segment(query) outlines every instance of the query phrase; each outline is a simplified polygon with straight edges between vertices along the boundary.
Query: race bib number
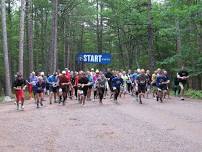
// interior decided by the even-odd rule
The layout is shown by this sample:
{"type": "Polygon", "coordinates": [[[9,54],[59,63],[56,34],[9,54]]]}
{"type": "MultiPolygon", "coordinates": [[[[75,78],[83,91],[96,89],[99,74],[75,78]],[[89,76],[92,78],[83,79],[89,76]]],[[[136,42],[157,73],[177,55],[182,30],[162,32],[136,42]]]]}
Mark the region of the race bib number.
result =
{"type": "Polygon", "coordinates": [[[63,92],[62,91],[61,87],[59,90],[59,93],[63,92]]]}
{"type": "Polygon", "coordinates": [[[38,87],[38,90],[42,90],[42,87],[38,87]]]}
{"type": "Polygon", "coordinates": [[[53,83],[53,87],[57,87],[57,83],[53,83]]]}
{"type": "Polygon", "coordinates": [[[105,85],[100,85],[101,88],[105,88],[105,85]]]}
{"type": "Polygon", "coordinates": [[[131,83],[131,80],[128,80],[125,82],[130,83],[131,83]]]}

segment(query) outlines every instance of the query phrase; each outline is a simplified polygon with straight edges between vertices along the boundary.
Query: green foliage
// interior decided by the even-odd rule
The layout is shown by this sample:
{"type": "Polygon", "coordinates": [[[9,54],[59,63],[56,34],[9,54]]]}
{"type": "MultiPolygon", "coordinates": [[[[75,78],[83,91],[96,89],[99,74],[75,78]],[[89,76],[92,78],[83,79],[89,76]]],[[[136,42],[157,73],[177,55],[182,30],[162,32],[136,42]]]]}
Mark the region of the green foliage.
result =
{"type": "Polygon", "coordinates": [[[196,90],[190,89],[185,92],[185,96],[190,97],[194,99],[202,99],[202,91],[200,90],[196,90]]]}

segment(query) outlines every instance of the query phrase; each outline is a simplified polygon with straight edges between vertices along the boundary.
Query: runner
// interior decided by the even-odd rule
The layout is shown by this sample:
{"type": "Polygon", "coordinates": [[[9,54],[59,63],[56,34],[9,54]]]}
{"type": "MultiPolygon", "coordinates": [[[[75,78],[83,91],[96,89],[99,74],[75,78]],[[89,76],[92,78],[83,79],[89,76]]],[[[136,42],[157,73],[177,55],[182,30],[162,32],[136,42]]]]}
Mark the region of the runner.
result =
{"type": "Polygon", "coordinates": [[[68,69],[70,68],[65,68],[67,80],[69,81],[68,92],[67,93],[67,97],[68,95],[70,99],[72,99],[73,93],[72,79],[72,72],[68,69]]]}
{"type": "Polygon", "coordinates": [[[178,76],[175,76],[174,81],[174,86],[173,91],[174,89],[174,94],[175,96],[179,96],[180,95],[180,91],[179,80],[177,77],[178,76]]]}
{"type": "Polygon", "coordinates": [[[48,81],[47,83],[47,79],[50,77],[49,73],[47,76],[46,83],[46,95],[48,95],[49,97],[50,93],[50,87],[48,81]]]}
{"type": "Polygon", "coordinates": [[[94,84],[93,86],[94,96],[93,100],[94,102],[97,97],[97,89],[96,82],[99,76],[99,72],[100,74],[99,70],[96,70],[96,72],[94,76],[93,77],[93,84],[94,84]]]}
{"type": "Polygon", "coordinates": [[[37,94],[36,89],[37,91],[36,85],[38,81],[38,79],[34,71],[33,70],[31,77],[30,78],[30,82],[32,85],[32,86],[34,97],[35,103],[36,101],[36,92],[37,94]]]}
{"type": "Polygon", "coordinates": [[[87,100],[90,101],[91,101],[91,94],[93,86],[93,74],[92,76],[90,71],[87,71],[87,76],[89,83],[89,85],[87,95],[87,100]]]}
{"type": "Polygon", "coordinates": [[[102,104],[103,102],[102,101],[103,99],[106,86],[107,79],[106,78],[104,74],[102,73],[101,73],[99,78],[97,79],[96,84],[99,97],[99,103],[102,104]]]}
{"type": "Polygon", "coordinates": [[[47,78],[47,82],[49,85],[50,94],[49,97],[50,104],[52,104],[52,97],[54,94],[54,103],[56,103],[56,99],[58,91],[59,84],[59,80],[57,76],[57,73],[54,73],[54,74],[50,76],[47,78]]]}
{"type": "Polygon", "coordinates": [[[94,68],[91,68],[91,72],[90,73],[92,77],[95,73],[94,70],[94,68]]]}
{"type": "MultiPolygon", "coordinates": [[[[62,102],[64,106],[67,98],[67,96],[69,89],[69,87],[70,83],[71,83],[66,75],[66,72],[64,71],[62,71],[62,74],[59,78],[59,85],[62,90],[62,98],[63,96],[62,102]]],[[[61,102],[61,100],[59,100],[59,105],[61,102]]]]}
{"type": "MultiPolygon", "coordinates": [[[[40,72],[40,76],[41,76],[46,87],[46,83],[47,77],[46,77],[44,72],[40,72]]],[[[46,93],[46,88],[45,86],[43,92],[42,96],[42,100],[45,101],[44,97],[46,93]]]]}
{"type": "Polygon", "coordinates": [[[86,95],[87,97],[88,85],[89,81],[86,75],[83,71],[80,71],[80,74],[81,76],[78,81],[78,93],[80,97],[79,96],[80,100],[80,103],[83,105],[85,105],[86,95]]]}
{"type": "Polygon", "coordinates": [[[129,71],[128,69],[128,75],[127,73],[128,78],[127,83],[127,88],[129,95],[131,92],[131,95],[133,95],[132,90],[133,90],[132,81],[133,74],[130,69],[129,71]]]}
{"type": "Polygon", "coordinates": [[[117,105],[118,103],[117,99],[118,97],[120,92],[120,88],[122,84],[123,86],[123,79],[121,78],[121,74],[117,74],[112,80],[112,86],[114,93],[114,101],[117,105]]]}
{"type": "Polygon", "coordinates": [[[142,104],[142,95],[143,97],[146,91],[147,81],[148,79],[146,75],[145,74],[145,70],[143,69],[141,69],[140,73],[137,77],[136,81],[138,89],[138,95],[139,103],[142,104]]]}
{"type": "Polygon", "coordinates": [[[29,95],[29,100],[31,100],[33,96],[33,87],[31,81],[32,73],[30,73],[30,75],[27,81],[25,82],[27,82],[27,86],[29,95]]]}
{"type": "Polygon", "coordinates": [[[123,90],[124,98],[127,93],[127,83],[129,80],[128,76],[127,76],[125,71],[123,71],[122,80],[123,78],[123,90]]]}
{"type": "Polygon", "coordinates": [[[159,70],[161,71],[158,71],[158,75],[156,81],[156,85],[158,89],[156,99],[158,102],[160,98],[160,101],[162,104],[163,100],[163,96],[164,98],[166,91],[167,93],[167,85],[169,82],[168,78],[165,76],[163,70],[159,70]]]}
{"type": "Polygon", "coordinates": [[[39,76],[38,78],[38,82],[36,84],[36,94],[37,92],[36,96],[37,104],[37,108],[39,108],[39,103],[42,107],[43,106],[43,102],[42,104],[43,100],[43,96],[45,85],[45,81],[44,83],[43,77],[39,76]]]}
{"type": "Polygon", "coordinates": [[[13,84],[16,96],[17,111],[18,109],[19,111],[21,107],[21,111],[22,110],[24,110],[24,91],[26,87],[26,83],[24,79],[23,78],[21,73],[17,73],[17,76],[14,82],[14,84],[13,84]],[[21,103],[21,106],[20,105],[21,103]]]}
{"type": "Polygon", "coordinates": [[[110,89],[111,93],[110,99],[111,98],[113,94],[112,83],[113,74],[111,70],[111,69],[108,68],[106,73],[105,76],[107,80],[109,89],[110,89]]]}
{"type": "Polygon", "coordinates": [[[156,99],[157,91],[156,81],[157,77],[157,70],[153,72],[155,73],[152,74],[152,80],[151,84],[152,88],[152,94],[154,99],[156,99]]]}
{"type": "Polygon", "coordinates": [[[152,77],[149,70],[146,71],[147,80],[146,93],[148,99],[149,97],[150,92],[151,94],[151,87],[152,77]]]}
{"type": "Polygon", "coordinates": [[[133,73],[131,80],[132,78],[132,89],[133,87],[132,93],[133,97],[135,94],[135,98],[137,102],[139,98],[138,94],[139,94],[138,90],[137,77],[140,75],[141,69],[136,69],[138,70],[134,72],[134,75],[133,73]]]}
{"type": "Polygon", "coordinates": [[[167,80],[167,85],[166,83],[167,87],[167,91],[164,96],[165,99],[167,94],[168,95],[168,99],[170,99],[170,93],[169,86],[170,80],[168,74],[166,70],[164,70],[164,76],[165,76],[167,80]]]}
{"type": "Polygon", "coordinates": [[[70,72],[69,70],[70,76],[69,82],[70,80],[69,89],[69,97],[72,101],[73,97],[73,93],[74,92],[73,88],[74,90],[73,85],[74,81],[73,76],[73,71],[70,72]]]}
{"type": "Polygon", "coordinates": [[[184,100],[184,90],[186,83],[187,85],[187,79],[189,78],[189,74],[185,69],[183,65],[182,68],[177,74],[177,78],[179,79],[180,92],[181,100],[184,100]]]}

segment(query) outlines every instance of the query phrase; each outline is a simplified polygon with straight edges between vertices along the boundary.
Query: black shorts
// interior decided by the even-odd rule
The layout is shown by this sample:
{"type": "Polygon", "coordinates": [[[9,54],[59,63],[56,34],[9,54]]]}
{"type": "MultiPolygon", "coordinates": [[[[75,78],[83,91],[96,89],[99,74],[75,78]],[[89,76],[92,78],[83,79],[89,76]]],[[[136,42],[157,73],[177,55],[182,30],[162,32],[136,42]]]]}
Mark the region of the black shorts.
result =
{"type": "Polygon", "coordinates": [[[151,83],[152,88],[153,87],[156,87],[156,83],[151,83]]]}
{"type": "Polygon", "coordinates": [[[88,88],[81,88],[83,89],[78,89],[82,91],[83,91],[83,95],[86,96],[87,96],[87,94],[88,88]]]}
{"type": "Polygon", "coordinates": [[[43,90],[37,90],[36,93],[38,94],[43,93],[43,90]]]}
{"type": "Polygon", "coordinates": [[[158,88],[162,90],[168,90],[168,89],[167,85],[159,85],[158,88]]]}
{"type": "Polygon", "coordinates": [[[108,83],[110,91],[113,92],[113,90],[112,85],[110,80],[108,80],[108,83]]]}
{"type": "Polygon", "coordinates": [[[145,93],[146,91],[146,85],[138,85],[138,93],[145,93]]]}
{"type": "Polygon", "coordinates": [[[58,87],[56,87],[50,86],[50,92],[57,93],[58,89],[58,87]]]}
{"type": "Polygon", "coordinates": [[[93,85],[89,85],[91,86],[88,86],[88,89],[92,89],[93,85]]]}
{"type": "Polygon", "coordinates": [[[83,92],[84,96],[87,96],[87,89],[85,89],[87,88],[83,89],[83,92]]]}
{"type": "Polygon", "coordinates": [[[63,87],[61,88],[63,93],[67,93],[69,91],[69,87],[63,87]]]}

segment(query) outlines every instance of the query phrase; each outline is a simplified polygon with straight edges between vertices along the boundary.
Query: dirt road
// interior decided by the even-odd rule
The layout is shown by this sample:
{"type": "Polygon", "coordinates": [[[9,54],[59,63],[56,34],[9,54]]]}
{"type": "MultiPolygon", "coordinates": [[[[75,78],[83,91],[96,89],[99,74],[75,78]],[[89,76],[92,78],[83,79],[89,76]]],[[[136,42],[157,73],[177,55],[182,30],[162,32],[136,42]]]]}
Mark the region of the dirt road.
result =
{"type": "Polygon", "coordinates": [[[68,103],[64,106],[56,104],[50,105],[46,102],[44,107],[37,109],[35,103],[25,103],[25,111],[16,111],[14,104],[4,104],[0,105],[0,152],[202,152],[202,102],[194,101],[187,101],[191,99],[184,101],[180,101],[174,97],[162,104],[152,99],[144,99],[143,105],[139,105],[131,96],[119,100],[121,104],[117,105],[108,99],[104,101],[104,105],[100,105],[97,103],[88,102],[84,107],[80,105],[74,100],[72,101],[68,100],[68,103]]]}

